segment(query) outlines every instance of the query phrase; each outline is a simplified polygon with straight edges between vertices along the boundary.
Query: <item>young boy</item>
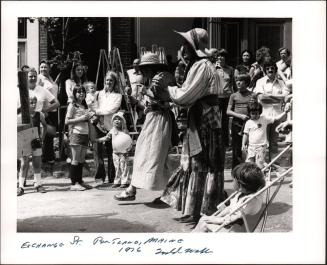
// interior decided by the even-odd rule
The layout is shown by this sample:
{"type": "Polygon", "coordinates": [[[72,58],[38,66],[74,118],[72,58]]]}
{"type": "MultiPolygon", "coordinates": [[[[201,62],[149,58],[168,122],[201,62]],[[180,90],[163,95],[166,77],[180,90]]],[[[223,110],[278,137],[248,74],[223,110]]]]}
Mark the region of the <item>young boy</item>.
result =
{"type": "MultiPolygon", "coordinates": [[[[233,180],[233,186],[234,190],[239,192],[234,197],[230,199],[230,203],[228,206],[224,205],[218,215],[213,215],[209,216],[203,215],[198,224],[192,232],[214,232],[223,224],[227,222],[229,223],[222,228],[219,232],[246,232],[245,224],[242,219],[241,211],[237,211],[231,214],[235,208],[238,208],[241,202],[242,197],[246,195],[254,194],[260,189],[265,186],[265,182],[263,173],[259,167],[254,163],[241,163],[234,168],[231,173],[233,180]]],[[[259,195],[243,207],[242,211],[246,218],[250,230],[254,229],[263,205],[263,196],[259,195]]]]}
{"type": "Polygon", "coordinates": [[[233,117],[231,130],[232,132],[232,168],[233,168],[242,162],[242,149],[241,151],[242,143],[242,136],[244,125],[249,118],[247,107],[254,94],[250,91],[248,89],[251,79],[248,74],[241,74],[236,77],[236,84],[238,91],[232,94],[230,97],[227,109],[227,115],[233,117]]]}
{"type": "Polygon", "coordinates": [[[242,150],[247,151],[246,162],[255,162],[260,168],[264,168],[266,151],[268,145],[267,136],[267,125],[279,120],[283,118],[286,114],[286,112],[283,112],[279,115],[274,118],[267,117],[262,115],[262,105],[255,101],[249,103],[248,107],[248,111],[250,116],[250,120],[245,123],[244,132],[242,142],[242,150]]]}
{"type": "MultiPolygon", "coordinates": [[[[44,116],[42,112],[35,111],[37,103],[37,97],[33,96],[29,98],[30,104],[30,114],[33,126],[38,128],[39,138],[33,140],[31,144],[32,144],[32,161],[34,172],[34,186],[38,192],[45,193],[45,189],[41,186],[41,158],[42,152],[41,139],[41,132],[40,123],[43,127],[43,131],[42,138],[43,140],[47,126],[44,116]]],[[[29,156],[24,156],[19,160],[21,161],[20,168],[18,176],[19,185],[17,191],[17,196],[20,196],[24,194],[24,183],[26,179],[28,173],[29,165],[29,156]]],[[[21,113],[18,117],[17,122],[21,124],[21,113]]]]}
{"type": "Polygon", "coordinates": [[[97,139],[97,142],[103,142],[108,140],[112,137],[113,159],[116,174],[112,188],[118,188],[116,187],[127,188],[131,180],[130,179],[130,168],[127,163],[128,163],[128,152],[131,150],[133,142],[131,138],[128,134],[128,131],[126,127],[126,122],[122,112],[115,113],[112,118],[113,127],[106,136],[101,138],[97,139]]]}

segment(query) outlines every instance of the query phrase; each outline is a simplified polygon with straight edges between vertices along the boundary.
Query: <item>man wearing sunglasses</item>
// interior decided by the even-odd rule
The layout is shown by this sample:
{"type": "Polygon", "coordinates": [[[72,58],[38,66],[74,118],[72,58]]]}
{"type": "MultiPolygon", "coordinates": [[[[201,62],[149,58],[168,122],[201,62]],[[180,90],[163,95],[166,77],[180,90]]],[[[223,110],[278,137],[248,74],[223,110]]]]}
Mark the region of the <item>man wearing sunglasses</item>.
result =
{"type": "MultiPolygon", "coordinates": [[[[263,67],[266,75],[258,80],[255,87],[254,91],[258,96],[258,101],[262,104],[263,108],[262,114],[269,118],[275,118],[283,112],[283,104],[285,97],[290,93],[281,79],[280,81],[277,77],[277,66],[275,62],[271,60],[265,62],[263,67]]],[[[278,134],[275,129],[282,121],[276,121],[272,124],[267,127],[267,133],[269,145],[269,159],[272,160],[278,153],[278,134]]]]}

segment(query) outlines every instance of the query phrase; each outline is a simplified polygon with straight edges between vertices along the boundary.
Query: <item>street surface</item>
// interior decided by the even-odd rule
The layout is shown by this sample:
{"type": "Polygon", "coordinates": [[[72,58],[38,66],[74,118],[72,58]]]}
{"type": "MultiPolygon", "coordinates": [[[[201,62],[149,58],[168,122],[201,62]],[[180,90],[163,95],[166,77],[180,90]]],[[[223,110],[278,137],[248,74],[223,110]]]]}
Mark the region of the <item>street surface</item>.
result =
{"type": "MultiPolygon", "coordinates": [[[[117,188],[105,187],[82,191],[70,191],[70,180],[67,173],[64,175],[43,177],[44,186],[48,192],[46,193],[37,193],[32,186],[26,187],[24,196],[17,197],[18,204],[17,221],[17,232],[104,232],[129,233],[158,232],[162,233],[175,232],[190,232],[192,227],[189,225],[183,224],[173,219],[181,216],[180,212],[170,208],[165,205],[155,205],[150,202],[161,195],[161,191],[152,191],[138,190],[135,201],[117,201],[113,199],[114,195],[123,189],[117,188]]],[[[287,177],[269,209],[265,232],[287,232],[292,231],[292,188],[288,187],[292,177],[287,177]]],[[[225,189],[229,195],[232,191],[232,180],[230,174],[230,170],[225,170],[225,189]]],[[[91,167],[90,173],[84,168],[84,181],[89,184],[94,183],[91,167]]],[[[31,185],[33,180],[27,179],[27,185],[31,185]]],[[[276,188],[272,187],[271,193],[276,188]]]]}

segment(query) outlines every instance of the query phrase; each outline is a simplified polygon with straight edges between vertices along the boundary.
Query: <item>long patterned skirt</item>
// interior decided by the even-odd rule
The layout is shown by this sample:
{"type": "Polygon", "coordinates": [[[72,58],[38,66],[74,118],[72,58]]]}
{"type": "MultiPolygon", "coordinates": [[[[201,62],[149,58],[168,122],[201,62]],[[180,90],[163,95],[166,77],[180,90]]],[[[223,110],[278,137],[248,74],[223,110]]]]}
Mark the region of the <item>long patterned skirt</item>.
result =
{"type": "Polygon", "coordinates": [[[182,152],[181,162],[181,166],[177,168],[170,178],[166,188],[161,197],[161,200],[165,202],[177,210],[182,211],[182,214],[187,215],[199,216],[201,214],[210,215],[216,211],[216,206],[225,199],[224,192],[224,171],[225,149],[223,143],[220,129],[212,129],[202,134],[203,144],[203,151],[199,154],[193,157],[189,158],[187,153],[182,152]],[[189,163],[188,167],[183,167],[183,163],[189,163]]]}

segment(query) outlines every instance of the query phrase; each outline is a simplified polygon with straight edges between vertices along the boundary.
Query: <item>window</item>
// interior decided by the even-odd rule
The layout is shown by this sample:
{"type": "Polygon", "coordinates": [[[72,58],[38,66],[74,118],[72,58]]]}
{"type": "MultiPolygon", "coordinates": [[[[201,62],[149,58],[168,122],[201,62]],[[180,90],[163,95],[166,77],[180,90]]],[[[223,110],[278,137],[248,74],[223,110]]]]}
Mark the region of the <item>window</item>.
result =
{"type": "Polygon", "coordinates": [[[221,32],[221,39],[222,39],[220,48],[226,48],[229,54],[229,58],[227,62],[228,65],[235,66],[238,64],[238,57],[237,57],[240,52],[240,44],[239,23],[240,22],[231,20],[232,21],[227,21],[227,19],[224,19],[222,23],[221,32]]]}
{"type": "Polygon", "coordinates": [[[18,18],[18,38],[27,38],[27,19],[25,18],[18,18]]]}
{"type": "Polygon", "coordinates": [[[275,58],[275,59],[279,58],[278,53],[278,49],[283,46],[283,38],[284,28],[283,23],[259,23],[261,24],[256,24],[256,49],[260,48],[261,46],[265,46],[270,48],[271,54],[271,56],[275,58]]]}
{"type": "Polygon", "coordinates": [[[26,64],[26,43],[24,42],[18,42],[17,59],[17,68],[20,69],[21,69],[22,66],[26,64]]]}

